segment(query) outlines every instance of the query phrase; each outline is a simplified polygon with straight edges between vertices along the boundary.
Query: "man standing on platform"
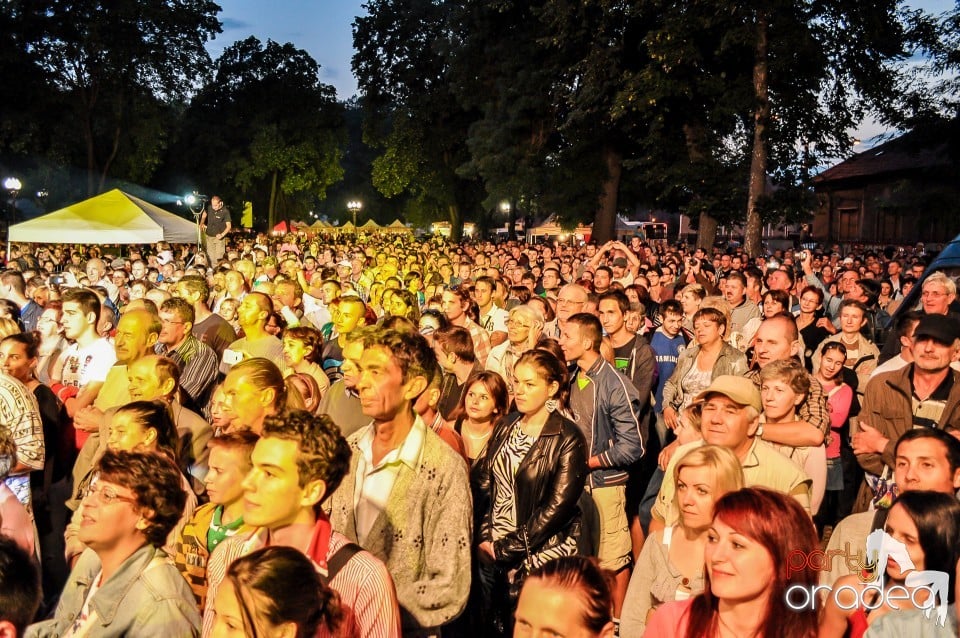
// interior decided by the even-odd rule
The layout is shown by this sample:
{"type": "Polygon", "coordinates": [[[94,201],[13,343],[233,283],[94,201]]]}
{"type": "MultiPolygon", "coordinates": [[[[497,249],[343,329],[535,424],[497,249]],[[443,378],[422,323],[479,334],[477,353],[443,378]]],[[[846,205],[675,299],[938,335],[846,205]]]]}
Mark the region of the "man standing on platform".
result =
{"type": "Polygon", "coordinates": [[[200,227],[205,231],[206,239],[206,249],[212,265],[215,267],[224,256],[226,243],[224,239],[232,227],[230,213],[219,196],[213,196],[210,201],[210,211],[203,210],[200,220],[200,227]]]}

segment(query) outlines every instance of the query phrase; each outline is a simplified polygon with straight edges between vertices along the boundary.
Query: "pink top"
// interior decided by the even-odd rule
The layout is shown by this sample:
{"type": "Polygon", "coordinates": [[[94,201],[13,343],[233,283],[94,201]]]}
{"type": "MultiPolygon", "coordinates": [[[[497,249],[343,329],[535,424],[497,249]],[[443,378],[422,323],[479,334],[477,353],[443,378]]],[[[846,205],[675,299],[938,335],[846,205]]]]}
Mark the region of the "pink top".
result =
{"type": "Polygon", "coordinates": [[[687,600],[668,602],[657,608],[647,625],[644,634],[644,638],[681,638],[686,635],[689,623],[689,609],[695,597],[687,600]]]}
{"type": "Polygon", "coordinates": [[[832,440],[826,449],[827,459],[840,457],[840,436],[838,431],[846,421],[848,417],[853,396],[852,388],[848,385],[842,383],[838,386],[822,384],[824,393],[827,397],[827,406],[829,411],[832,434],[832,440]]]}

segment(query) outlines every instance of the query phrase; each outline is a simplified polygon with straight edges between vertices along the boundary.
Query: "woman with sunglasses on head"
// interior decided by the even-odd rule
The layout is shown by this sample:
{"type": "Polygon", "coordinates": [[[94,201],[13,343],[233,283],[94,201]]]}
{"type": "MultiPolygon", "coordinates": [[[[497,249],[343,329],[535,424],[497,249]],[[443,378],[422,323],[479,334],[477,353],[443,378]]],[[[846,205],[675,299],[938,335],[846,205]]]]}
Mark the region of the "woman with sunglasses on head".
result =
{"type": "Polygon", "coordinates": [[[544,319],[535,308],[529,305],[518,305],[509,312],[507,323],[508,338],[504,343],[492,348],[490,354],[484,363],[486,369],[499,374],[506,384],[509,391],[512,395],[512,386],[513,368],[515,363],[523,353],[535,347],[543,331],[545,324],[544,319]]]}
{"type": "Polygon", "coordinates": [[[481,523],[476,531],[484,609],[481,616],[487,620],[486,635],[509,635],[515,599],[508,594],[516,592],[525,572],[555,558],[576,554],[580,528],[579,500],[583,492],[587,474],[586,443],[578,426],[561,414],[568,406],[568,376],[565,364],[546,350],[534,349],[522,355],[514,367],[514,395],[517,411],[500,420],[494,430],[476,470],[478,498],[483,501],[481,523]]]}

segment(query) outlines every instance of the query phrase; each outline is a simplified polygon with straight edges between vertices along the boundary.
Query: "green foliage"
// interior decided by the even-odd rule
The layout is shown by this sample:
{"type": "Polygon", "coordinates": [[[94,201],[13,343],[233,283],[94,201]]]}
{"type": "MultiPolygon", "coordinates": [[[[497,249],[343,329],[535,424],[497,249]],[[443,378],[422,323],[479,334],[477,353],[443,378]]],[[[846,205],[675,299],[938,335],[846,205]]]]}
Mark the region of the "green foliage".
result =
{"type": "Polygon", "coordinates": [[[364,141],[381,152],[374,161],[373,183],[385,197],[410,197],[421,209],[451,221],[455,239],[462,230],[461,215],[477,213],[482,198],[480,181],[457,173],[469,156],[466,140],[469,126],[477,115],[458,103],[446,79],[449,61],[445,51],[450,33],[450,3],[425,0],[372,0],[364,5],[368,15],[355,19],[353,69],[363,96],[361,101],[365,114],[364,141]]]}
{"type": "Polygon", "coordinates": [[[26,32],[23,36],[24,53],[43,71],[50,84],[56,90],[65,118],[53,124],[65,138],[83,140],[83,147],[69,149],[66,155],[83,159],[88,175],[88,194],[101,190],[109,174],[146,180],[157,165],[170,123],[169,105],[193,88],[197,79],[205,77],[210,61],[204,44],[220,31],[217,4],[204,0],[144,0],[136,2],[112,2],[93,0],[39,0],[20,4],[26,32]]]}
{"type": "Polygon", "coordinates": [[[213,81],[202,88],[186,112],[179,146],[186,168],[231,202],[254,201],[256,210],[267,210],[267,216],[257,221],[271,223],[276,213],[288,218],[302,218],[318,199],[324,198],[329,187],[343,179],[343,170],[340,164],[346,139],[342,106],[336,102],[334,88],[319,81],[319,67],[309,54],[289,43],[281,44],[268,40],[266,46],[253,36],[229,46],[216,62],[213,81]],[[193,153],[194,148],[205,149],[204,156],[193,153]]]}

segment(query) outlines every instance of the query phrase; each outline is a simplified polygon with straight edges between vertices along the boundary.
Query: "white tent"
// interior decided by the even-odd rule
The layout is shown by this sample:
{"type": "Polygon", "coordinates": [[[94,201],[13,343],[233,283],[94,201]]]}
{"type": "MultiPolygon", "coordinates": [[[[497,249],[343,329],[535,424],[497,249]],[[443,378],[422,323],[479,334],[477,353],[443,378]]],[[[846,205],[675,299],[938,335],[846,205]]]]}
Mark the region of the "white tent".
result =
{"type": "Polygon", "coordinates": [[[174,243],[195,243],[197,239],[197,227],[194,223],[117,189],[115,189],[32,220],[11,226],[9,232],[9,241],[36,243],[133,244],[148,244],[163,241],[174,243]]]}

